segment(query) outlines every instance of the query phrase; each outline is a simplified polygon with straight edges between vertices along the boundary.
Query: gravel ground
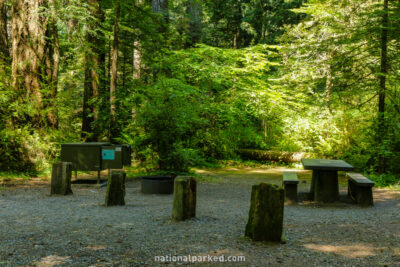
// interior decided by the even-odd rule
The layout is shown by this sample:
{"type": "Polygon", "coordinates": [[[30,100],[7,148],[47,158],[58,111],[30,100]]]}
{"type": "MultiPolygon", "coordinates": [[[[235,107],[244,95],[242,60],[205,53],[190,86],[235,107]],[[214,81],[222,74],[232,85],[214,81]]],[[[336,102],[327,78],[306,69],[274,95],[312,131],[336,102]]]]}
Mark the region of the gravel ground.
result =
{"type": "MultiPolygon", "coordinates": [[[[280,183],[279,177],[283,169],[254,169],[238,170],[233,169],[222,172],[206,170],[199,170],[208,181],[216,179],[214,183],[200,181],[198,185],[197,218],[183,222],[171,221],[172,195],[141,195],[139,181],[134,180],[127,182],[126,206],[107,208],[103,206],[106,189],[90,185],[72,185],[73,195],[65,196],[49,196],[49,182],[38,182],[34,184],[3,187],[0,192],[0,266],[152,266],[179,265],[173,262],[165,263],[155,261],[155,256],[225,256],[245,256],[245,262],[234,264],[240,266],[400,266],[400,191],[374,189],[375,207],[362,208],[347,201],[324,205],[304,201],[294,206],[285,206],[284,229],[286,244],[255,243],[243,237],[250,201],[251,185],[260,181],[280,183]]],[[[305,191],[309,186],[309,172],[300,172],[301,186],[299,191],[305,191]]],[[[219,266],[223,263],[205,262],[205,266],[219,266]]],[[[341,183],[341,193],[345,195],[345,185],[341,183]]],[[[224,266],[234,265],[230,262],[224,266]]]]}

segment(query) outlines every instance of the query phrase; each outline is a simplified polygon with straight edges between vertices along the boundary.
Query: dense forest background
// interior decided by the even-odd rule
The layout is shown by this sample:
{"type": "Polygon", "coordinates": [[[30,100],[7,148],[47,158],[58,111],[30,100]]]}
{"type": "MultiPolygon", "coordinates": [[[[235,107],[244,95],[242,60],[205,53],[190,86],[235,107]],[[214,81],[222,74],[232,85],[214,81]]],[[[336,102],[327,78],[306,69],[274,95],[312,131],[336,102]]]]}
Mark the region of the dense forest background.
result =
{"type": "Polygon", "coordinates": [[[390,0],[183,0],[0,0],[0,170],[39,173],[59,156],[59,143],[87,141],[113,141],[132,145],[136,159],[149,169],[186,171],[190,166],[200,165],[220,159],[235,159],[239,149],[251,149],[308,152],[321,157],[344,159],[365,172],[378,174],[388,181],[395,181],[400,169],[400,1],[390,0]]]}

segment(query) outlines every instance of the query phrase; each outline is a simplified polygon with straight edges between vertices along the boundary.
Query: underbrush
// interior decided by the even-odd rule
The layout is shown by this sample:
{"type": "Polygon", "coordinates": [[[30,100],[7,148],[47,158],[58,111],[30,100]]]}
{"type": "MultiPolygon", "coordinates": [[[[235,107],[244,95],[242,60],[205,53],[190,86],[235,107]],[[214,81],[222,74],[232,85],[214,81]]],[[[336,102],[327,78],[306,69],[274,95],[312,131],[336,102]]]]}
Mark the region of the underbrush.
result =
{"type": "Polygon", "coordinates": [[[194,175],[194,173],[190,171],[186,172],[166,171],[148,168],[148,166],[142,166],[144,165],[137,163],[135,163],[131,166],[126,168],[127,176],[130,180],[132,178],[137,178],[141,176],[153,176],[174,175],[182,175],[186,176],[190,175],[194,175]]]}
{"type": "Polygon", "coordinates": [[[31,130],[27,128],[21,128],[17,129],[4,129],[0,131],[0,158],[2,159],[0,163],[0,171],[2,171],[10,177],[17,176],[37,176],[49,170],[51,161],[57,157],[57,146],[51,135],[44,131],[36,130],[31,130]]]}
{"type": "Polygon", "coordinates": [[[0,171],[0,179],[17,179],[21,178],[25,179],[29,179],[31,178],[31,174],[29,173],[16,172],[8,171],[0,171]]]}
{"type": "Polygon", "coordinates": [[[301,168],[301,163],[287,163],[275,161],[264,161],[244,160],[220,160],[213,164],[209,164],[208,166],[200,166],[198,167],[221,168],[226,168],[230,167],[241,168],[272,168],[276,167],[297,168],[301,168]]]}
{"type": "Polygon", "coordinates": [[[369,179],[370,179],[375,182],[375,186],[378,187],[382,188],[383,187],[387,187],[393,189],[400,190],[400,177],[399,175],[391,174],[380,174],[370,173],[372,174],[368,174],[369,179]]]}

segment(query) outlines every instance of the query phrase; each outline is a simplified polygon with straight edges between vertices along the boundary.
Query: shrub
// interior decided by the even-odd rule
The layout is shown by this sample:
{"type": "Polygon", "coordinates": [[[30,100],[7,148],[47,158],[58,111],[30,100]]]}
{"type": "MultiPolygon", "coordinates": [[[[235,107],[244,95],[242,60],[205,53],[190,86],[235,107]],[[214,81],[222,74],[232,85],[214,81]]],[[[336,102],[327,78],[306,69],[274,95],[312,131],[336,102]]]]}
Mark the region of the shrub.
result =
{"type": "Polygon", "coordinates": [[[165,78],[161,80],[153,86],[148,89],[145,94],[145,101],[139,109],[137,115],[137,122],[142,131],[137,137],[135,142],[140,150],[145,151],[149,148],[156,153],[157,158],[152,158],[157,161],[158,167],[161,170],[187,171],[191,159],[197,155],[197,151],[190,148],[191,139],[201,124],[201,120],[199,116],[200,104],[200,96],[194,87],[185,84],[178,80],[165,78]]]}
{"type": "Polygon", "coordinates": [[[5,128],[0,131],[0,171],[16,171],[33,175],[35,175],[48,167],[50,160],[56,156],[57,150],[56,145],[52,142],[47,134],[39,131],[40,130],[29,130],[26,128],[13,129],[5,128]]]}

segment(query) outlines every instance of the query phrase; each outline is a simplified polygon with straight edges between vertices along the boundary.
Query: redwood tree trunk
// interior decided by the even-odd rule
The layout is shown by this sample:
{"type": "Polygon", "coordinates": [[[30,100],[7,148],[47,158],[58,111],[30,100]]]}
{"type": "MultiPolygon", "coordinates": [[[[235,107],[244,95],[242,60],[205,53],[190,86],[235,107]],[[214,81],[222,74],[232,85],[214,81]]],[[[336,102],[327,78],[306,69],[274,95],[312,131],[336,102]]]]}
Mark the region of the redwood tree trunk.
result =
{"type": "Polygon", "coordinates": [[[190,44],[185,45],[188,46],[193,46],[201,40],[202,25],[201,9],[202,9],[201,1],[195,0],[189,0],[187,4],[187,7],[186,12],[189,19],[189,28],[190,44]]]}
{"type": "Polygon", "coordinates": [[[101,49],[102,45],[101,34],[100,30],[102,14],[100,0],[89,0],[88,3],[89,7],[89,11],[94,20],[89,26],[89,29],[87,35],[87,41],[89,45],[85,58],[85,74],[84,93],[82,119],[82,138],[87,141],[97,141],[99,134],[98,128],[94,124],[98,117],[97,103],[94,103],[93,98],[98,100],[100,81],[102,79],[100,70],[102,59],[102,53],[101,49]],[[94,34],[95,31],[98,34],[94,34]]]}
{"type": "Polygon", "coordinates": [[[46,99],[45,103],[45,107],[48,111],[47,112],[47,120],[50,127],[54,128],[58,128],[58,117],[57,112],[56,101],[58,81],[58,76],[60,57],[58,30],[56,24],[56,11],[55,0],[49,0],[50,4],[51,16],[48,29],[46,33],[47,40],[45,56],[46,78],[47,83],[49,87],[48,93],[45,95],[46,99]]]}
{"type": "Polygon", "coordinates": [[[152,2],[153,12],[157,13],[161,13],[165,18],[168,21],[169,16],[168,11],[168,4],[169,6],[168,0],[152,0],[152,2]]]}
{"type": "Polygon", "coordinates": [[[141,68],[142,62],[141,45],[139,40],[135,40],[133,46],[134,46],[133,51],[133,79],[137,80],[141,78],[141,68]]]}
{"type": "MultiPolygon", "coordinates": [[[[140,29],[135,29],[135,33],[133,43],[133,52],[132,56],[133,56],[132,60],[133,68],[132,76],[134,80],[138,80],[141,78],[142,60],[142,48],[140,40],[140,29]]],[[[136,4],[142,8],[149,3],[147,2],[142,0],[138,0],[136,4]]]]}
{"type": "Polygon", "coordinates": [[[41,79],[43,74],[41,66],[45,58],[46,40],[46,34],[48,21],[46,17],[43,13],[43,8],[46,8],[47,1],[43,0],[16,0],[12,2],[12,85],[17,92],[21,101],[26,101],[32,104],[36,114],[32,117],[28,118],[28,122],[37,127],[43,126],[43,119],[40,112],[43,108],[43,102],[42,83],[41,79]]]}
{"type": "Polygon", "coordinates": [[[8,60],[10,56],[9,47],[8,37],[7,24],[7,7],[5,3],[5,0],[0,0],[0,63],[3,61],[8,60]]]}
{"type": "MultiPolygon", "coordinates": [[[[381,68],[379,78],[380,83],[378,96],[379,100],[378,105],[378,131],[377,133],[378,145],[383,145],[384,137],[386,132],[385,127],[385,108],[386,86],[386,76],[388,72],[387,66],[388,64],[387,56],[388,36],[389,17],[388,10],[388,0],[384,0],[383,7],[382,23],[381,42],[381,68]]],[[[384,157],[381,151],[378,156],[378,172],[382,173],[385,172],[386,166],[384,157]]]]}
{"type": "Polygon", "coordinates": [[[117,81],[118,59],[118,52],[119,42],[118,38],[119,30],[119,25],[120,5],[119,0],[116,0],[115,20],[114,29],[114,37],[112,49],[112,60],[110,78],[110,110],[111,116],[110,135],[110,139],[116,136],[116,117],[115,104],[116,96],[115,96],[117,85],[117,81]]]}

